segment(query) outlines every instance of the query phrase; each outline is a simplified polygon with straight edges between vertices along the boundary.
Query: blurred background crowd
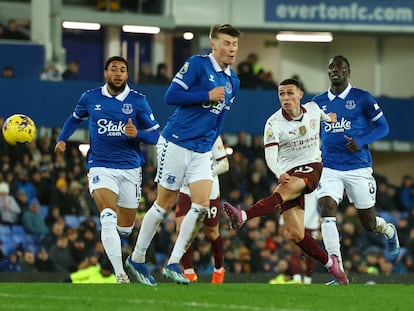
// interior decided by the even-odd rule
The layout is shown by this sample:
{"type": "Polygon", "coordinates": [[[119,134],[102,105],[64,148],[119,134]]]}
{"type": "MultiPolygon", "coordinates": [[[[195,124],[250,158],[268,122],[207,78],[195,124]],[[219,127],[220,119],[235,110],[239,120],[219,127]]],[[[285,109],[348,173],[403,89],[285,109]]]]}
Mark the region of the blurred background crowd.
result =
{"type": "MultiPolygon", "coordinates": [[[[15,272],[64,272],[71,273],[106,262],[106,258],[100,239],[99,213],[88,191],[84,157],[79,150],[79,142],[69,142],[66,155],[56,155],[53,150],[59,129],[54,129],[50,137],[40,137],[28,145],[8,146],[0,136],[0,271],[15,272]]],[[[393,222],[398,228],[402,252],[396,263],[387,262],[383,254],[384,238],[364,231],[359,221],[355,208],[346,199],[340,204],[338,223],[341,236],[345,268],[350,272],[376,275],[394,273],[401,274],[414,271],[414,194],[413,179],[411,175],[401,176],[401,185],[389,184],[386,176],[376,176],[378,185],[377,200],[377,211],[389,221],[393,222]]],[[[269,272],[269,278],[282,274],[288,276],[292,246],[281,234],[277,213],[263,218],[252,219],[237,232],[230,228],[227,216],[222,213],[220,228],[224,242],[225,266],[228,273],[241,273],[269,272]]],[[[241,131],[232,145],[225,144],[233,152],[229,156],[230,170],[221,176],[221,199],[246,208],[255,201],[270,194],[276,185],[276,180],[266,166],[261,136],[251,136],[241,131]]],[[[172,211],[161,225],[151,246],[147,259],[153,272],[163,266],[176,238],[174,212],[172,211]]],[[[143,170],[143,189],[133,234],[122,240],[125,256],[130,253],[135,242],[143,216],[156,197],[156,186],[153,180],[156,169],[149,155],[143,170]]],[[[211,245],[202,229],[194,241],[194,263],[197,274],[211,274],[213,269],[211,245]]],[[[316,272],[323,272],[324,268],[316,264],[316,272]]],[[[150,155],[149,147],[143,145],[144,152],[150,155]]],[[[0,125],[5,121],[0,117],[0,125]]]]}

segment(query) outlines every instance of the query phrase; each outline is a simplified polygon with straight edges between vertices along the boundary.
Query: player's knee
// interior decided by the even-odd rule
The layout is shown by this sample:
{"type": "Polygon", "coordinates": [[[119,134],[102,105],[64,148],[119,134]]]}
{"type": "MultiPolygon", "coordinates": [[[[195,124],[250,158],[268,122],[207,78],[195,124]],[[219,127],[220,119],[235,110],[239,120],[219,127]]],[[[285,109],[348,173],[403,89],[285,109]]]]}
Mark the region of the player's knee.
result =
{"type": "Polygon", "coordinates": [[[300,232],[299,230],[289,230],[287,233],[287,235],[288,239],[295,243],[298,243],[304,239],[304,232],[300,232]]]}
{"type": "Polygon", "coordinates": [[[129,236],[132,232],[134,228],[134,225],[131,226],[127,227],[125,227],[117,226],[117,230],[120,235],[121,236],[125,237],[129,236]]]}
{"type": "Polygon", "coordinates": [[[101,225],[103,228],[106,227],[116,226],[117,222],[117,213],[113,210],[109,208],[105,208],[100,214],[100,219],[101,225]]]}

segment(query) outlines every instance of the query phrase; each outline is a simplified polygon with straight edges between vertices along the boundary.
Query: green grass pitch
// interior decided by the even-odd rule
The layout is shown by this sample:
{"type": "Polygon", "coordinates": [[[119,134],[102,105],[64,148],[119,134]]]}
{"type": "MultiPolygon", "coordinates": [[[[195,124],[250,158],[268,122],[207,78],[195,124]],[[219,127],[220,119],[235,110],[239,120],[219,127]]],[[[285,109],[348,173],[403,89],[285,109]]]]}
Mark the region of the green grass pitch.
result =
{"type": "Polygon", "coordinates": [[[108,285],[57,283],[0,283],[0,310],[23,310],[62,311],[66,310],[105,311],[127,310],[140,311],[181,311],[185,310],[202,311],[206,310],[229,311],[312,311],[316,310],[337,311],[371,310],[380,311],[393,311],[414,310],[414,287],[410,285],[368,285],[328,286],[319,284],[305,285],[274,285],[250,283],[237,283],[217,285],[203,284],[178,285],[171,283],[162,283],[155,287],[149,287],[137,283],[129,284],[112,284],[108,285]]]}

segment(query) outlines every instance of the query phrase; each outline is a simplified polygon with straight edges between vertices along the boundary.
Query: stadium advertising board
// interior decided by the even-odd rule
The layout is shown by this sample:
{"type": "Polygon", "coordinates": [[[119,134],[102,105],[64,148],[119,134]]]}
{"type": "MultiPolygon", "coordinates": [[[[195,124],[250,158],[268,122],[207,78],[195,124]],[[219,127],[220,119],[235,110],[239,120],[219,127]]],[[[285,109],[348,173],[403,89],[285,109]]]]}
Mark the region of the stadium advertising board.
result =
{"type": "Polygon", "coordinates": [[[363,26],[400,26],[398,27],[414,26],[414,0],[409,0],[400,1],[392,0],[373,1],[371,0],[346,1],[340,0],[298,0],[294,1],[286,0],[265,0],[265,22],[304,24],[335,24],[344,25],[349,24],[363,26]]]}

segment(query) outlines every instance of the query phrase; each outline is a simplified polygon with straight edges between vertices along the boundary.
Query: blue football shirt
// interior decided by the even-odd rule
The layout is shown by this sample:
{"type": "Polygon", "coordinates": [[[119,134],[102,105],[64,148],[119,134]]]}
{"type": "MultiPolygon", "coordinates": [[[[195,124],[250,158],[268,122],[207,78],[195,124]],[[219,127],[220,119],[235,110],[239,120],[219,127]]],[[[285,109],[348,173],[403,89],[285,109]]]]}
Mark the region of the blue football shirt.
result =
{"type": "Polygon", "coordinates": [[[338,170],[349,170],[372,166],[372,160],[370,151],[368,145],[360,146],[361,150],[354,152],[349,152],[346,147],[347,141],[343,135],[357,139],[365,136],[372,130],[373,122],[381,118],[385,118],[381,109],[373,96],[369,92],[349,86],[340,94],[332,94],[329,90],[320,95],[315,96],[312,100],[316,102],[325,113],[333,112],[337,114],[337,123],[325,123],[321,125],[322,155],[323,166],[338,170]]]}
{"type": "Polygon", "coordinates": [[[222,129],[225,114],[230,110],[240,86],[239,79],[233,70],[229,66],[224,70],[220,67],[212,55],[195,55],[188,59],[178,73],[174,77],[166,94],[166,103],[170,105],[177,105],[176,109],[169,119],[162,133],[163,137],[182,147],[198,152],[207,152],[211,150],[214,142],[222,129]],[[208,92],[212,89],[223,85],[225,89],[225,100],[221,102],[209,102],[208,92]]]}
{"type": "Polygon", "coordinates": [[[112,96],[107,90],[106,85],[102,87],[86,91],[82,94],[72,115],[66,122],[57,140],[61,140],[66,141],[74,131],[81,120],[88,120],[88,124],[90,147],[87,157],[87,168],[96,167],[102,167],[122,169],[129,169],[141,167],[145,161],[139,147],[140,140],[140,133],[135,139],[131,139],[125,136],[125,127],[130,117],[133,123],[137,128],[139,133],[142,131],[147,132],[157,130],[159,126],[146,99],[146,96],[134,90],[130,89],[127,85],[124,91],[116,96],[112,96]]]}

